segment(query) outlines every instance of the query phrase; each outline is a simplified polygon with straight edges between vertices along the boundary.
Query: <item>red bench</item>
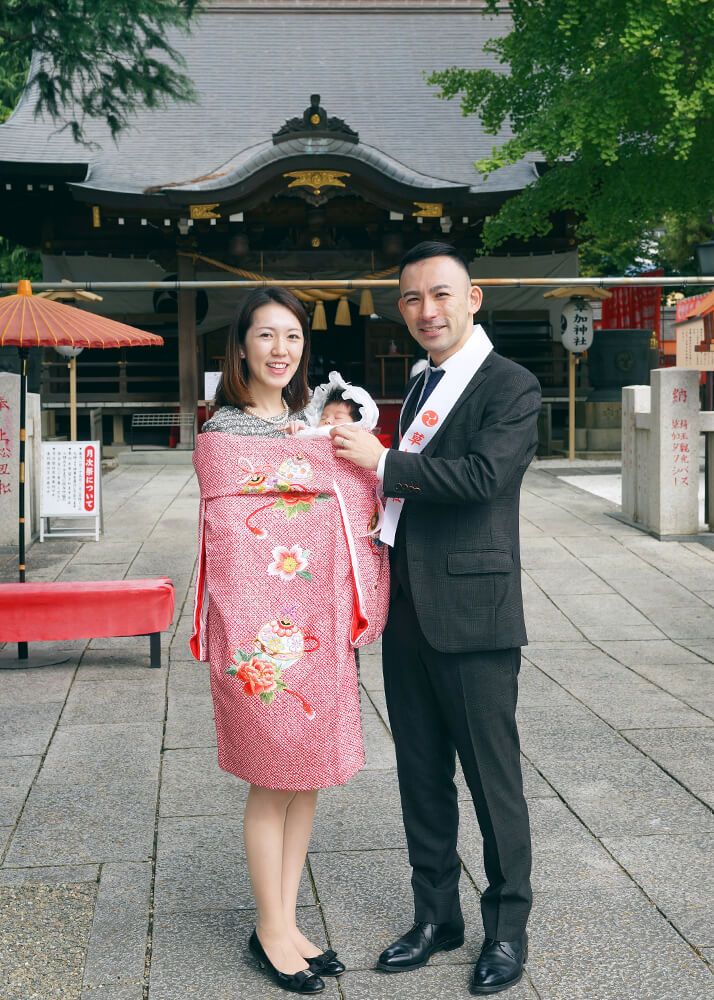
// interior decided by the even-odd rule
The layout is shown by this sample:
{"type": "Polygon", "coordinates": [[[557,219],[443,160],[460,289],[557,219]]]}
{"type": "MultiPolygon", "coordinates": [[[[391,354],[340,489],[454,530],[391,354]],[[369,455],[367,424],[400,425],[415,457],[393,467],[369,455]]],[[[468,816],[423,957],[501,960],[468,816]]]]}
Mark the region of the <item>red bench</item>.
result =
{"type": "Polygon", "coordinates": [[[166,578],[108,581],[25,583],[0,583],[0,641],[9,643],[87,639],[100,637],[146,635],[150,637],[151,667],[160,667],[160,636],[171,624],[174,608],[174,589],[171,580],[166,578]]]}

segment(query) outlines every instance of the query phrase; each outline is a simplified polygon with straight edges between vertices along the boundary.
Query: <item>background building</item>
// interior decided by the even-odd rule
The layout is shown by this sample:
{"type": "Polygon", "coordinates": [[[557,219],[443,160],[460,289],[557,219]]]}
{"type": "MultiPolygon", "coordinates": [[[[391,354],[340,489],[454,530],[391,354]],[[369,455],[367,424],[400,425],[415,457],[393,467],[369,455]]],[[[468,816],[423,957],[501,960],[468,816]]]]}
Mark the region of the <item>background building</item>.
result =
{"type": "MultiPolygon", "coordinates": [[[[234,2],[210,3],[189,36],[175,38],[198,94],[198,102],[139,111],[116,145],[103,125],[88,126],[92,146],[83,146],[33,112],[33,94],[26,91],[11,118],[0,129],[0,234],[42,251],[46,280],[150,280],[264,276],[282,279],[393,276],[402,252],[424,238],[446,238],[473,260],[472,272],[482,276],[571,276],[577,273],[576,253],[566,217],[556,218],[549,237],[502,247],[498,256],[479,257],[483,220],[536,177],[542,163],[535,154],[484,179],[472,165],[503,138],[485,135],[475,117],[463,118],[457,102],[441,102],[425,76],[447,66],[493,66],[484,42],[508,30],[508,13],[484,14],[482,2],[289,2],[234,2]]],[[[140,405],[193,407],[203,395],[203,372],[219,368],[227,325],[240,297],[234,290],[181,293],[167,291],[108,293],[97,310],[165,336],[166,348],[151,351],[84,352],[78,361],[80,403],[103,408],[105,441],[121,438],[124,416],[140,405]]],[[[399,319],[394,291],[374,293],[374,310],[356,291],[346,305],[327,291],[307,294],[308,306],[323,301],[326,321],[315,318],[313,380],[335,367],[383,399],[398,399],[404,384],[404,363],[392,355],[414,355],[414,346],[399,319]]],[[[544,300],[539,290],[487,290],[481,320],[501,352],[522,362],[539,376],[545,392],[557,396],[566,383],[565,357],[559,342],[559,304],[544,300]]],[[[42,402],[63,414],[66,401],[65,365],[45,359],[42,402]]]]}

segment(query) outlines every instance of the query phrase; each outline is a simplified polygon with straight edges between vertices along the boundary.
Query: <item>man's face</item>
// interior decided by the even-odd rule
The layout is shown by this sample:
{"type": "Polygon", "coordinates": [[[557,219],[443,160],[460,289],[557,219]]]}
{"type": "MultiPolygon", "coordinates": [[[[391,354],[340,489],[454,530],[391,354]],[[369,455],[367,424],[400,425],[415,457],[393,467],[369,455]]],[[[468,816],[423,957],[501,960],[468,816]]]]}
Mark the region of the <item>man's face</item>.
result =
{"type": "Polygon", "coordinates": [[[471,336],[474,315],[481,306],[482,292],[478,287],[471,285],[470,278],[458,262],[448,257],[439,256],[418,261],[407,266],[401,274],[399,308],[411,335],[429,354],[433,364],[438,365],[459,350],[471,336]]]}

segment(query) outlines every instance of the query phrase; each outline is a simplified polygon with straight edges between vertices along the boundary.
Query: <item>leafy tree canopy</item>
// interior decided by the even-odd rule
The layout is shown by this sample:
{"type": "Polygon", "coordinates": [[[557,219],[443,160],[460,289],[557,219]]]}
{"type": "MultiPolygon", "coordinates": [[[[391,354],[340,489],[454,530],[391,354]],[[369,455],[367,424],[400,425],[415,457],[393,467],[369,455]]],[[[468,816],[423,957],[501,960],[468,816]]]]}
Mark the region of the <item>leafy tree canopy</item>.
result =
{"type": "Polygon", "coordinates": [[[60,128],[69,128],[77,142],[86,142],[85,123],[92,119],[104,119],[114,137],[128,124],[130,113],[138,105],[157,107],[163,99],[190,100],[194,96],[191,81],[182,71],[183,59],[165,37],[170,27],[187,30],[200,0],[1,0],[0,5],[0,121],[10,115],[25,84],[36,87],[35,113],[47,112],[60,128]]]}
{"type": "MultiPolygon", "coordinates": [[[[464,115],[478,114],[487,132],[494,134],[507,124],[513,136],[476,167],[486,174],[537,150],[548,164],[539,180],[508,201],[484,226],[484,241],[490,249],[512,235],[520,239],[549,233],[552,213],[566,211],[575,214],[579,242],[593,244],[593,258],[622,264],[648,234],[663,226],[677,234],[706,229],[714,203],[714,4],[708,0],[520,0],[511,0],[509,7],[513,23],[510,33],[487,43],[505,71],[452,68],[429,77],[446,100],[460,96],[464,115]]],[[[689,256],[681,247],[669,250],[681,260],[689,256]]],[[[491,12],[503,3],[487,0],[491,12]]]]}

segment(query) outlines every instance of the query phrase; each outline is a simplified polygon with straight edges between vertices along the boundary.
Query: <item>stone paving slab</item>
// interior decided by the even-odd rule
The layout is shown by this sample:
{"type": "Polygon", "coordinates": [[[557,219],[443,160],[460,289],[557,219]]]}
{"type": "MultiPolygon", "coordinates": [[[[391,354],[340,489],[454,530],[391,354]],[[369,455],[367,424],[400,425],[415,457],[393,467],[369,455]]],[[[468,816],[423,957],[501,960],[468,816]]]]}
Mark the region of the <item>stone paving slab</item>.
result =
{"type": "MultiPolygon", "coordinates": [[[[271,983],[248,950],[247,943],[255,922],[254,912],[247,910],[224,910],[212,913],[200,912],[157,913],[154,926],[150,989],[151,1000],[233,1000],[251,997],[262,1000],[284,1000],[286,993],[271,983]]],[[[319,946],[326,944],[318,907],[312,906],[300,909],[300,924],[304,931],[319,946]]],[[[322,996],[327,1000],[337,1000],[340,996],[336,981],[328,979],[322,996]]]]}
{"type": "MultiPolygon", "coordinates": [[[[372,1000],[376,997],[388,997],[392,1000],[439,1000],[459,996],[468,997],[474,955],[464,956],[464,964],[436,968],[428,967],[409,973],[390,975],[376,971],[347,972],[339,981],[341,994],[348,1000],[372,1000]]],[[[508,1000],[537,1000],[538,996],[528,980],[527,975],[519,984],[508,991],[508,1000]]]]}
{"type": "Polygon", "coordinates": [[[566,674],[562,671],[558,680],[568,691],[600,718],[616,729],[644,728],[653,729],[681,726],[707,726],[711,721],[707,717],[655,685],[637,677],[632,677],[632,672],[623,667],[615,668],[600,676],[581,676],[576,668],[566,674]]]}
{"type": "MultiPolygon", "coordinates": [[[[410,873],[406,850],[370,850],[356,852],[310,853],[310,863],[331,943],[349,969],[373,969],[378,955],[385,947],[413,924],[413,901],[410,884],[410,873]]],[[[435,966],[460,964],[477,954],[483,939],[478,894],[468,880],[463,878],[461,887],[462,905],[467,927],[464,949],[434,955],[429,963],[435,966]]],[[[384,996],[389,996],[389,985],[394,977],[389,977],[384,984],[384,996]]]]}
{"type": "Polygon", "coordinates": [[[214,746],[182,749],[165,749],[163,756],[163,762],[160,807],[160,815],[166,817],[223,815],[241,818],[249,786],[233,775],[220,769],[217,762],[217,753],[214,746]]]}
{"type": "Polygon", "coordinates": [[[47,866],[24,868],[0,868],[0,885],[15,886],[30,883],[43,883],[49,885],[77,884],[85,882],[90,883],[98,883],[100,878],[101,866],[97,864],[88,864],[84,865],[47,866]]]}
{"type": "MultiPolygon", "coordinates": [[[[159,822],[155,899],[155,908],[161,912],[194,912],[252,908],[254,904],[243,848],[241,818],[234,816],[163,817],[159,822]]],[[[301,884],[299,899],[300,905],[310,905],[315,902],[307,874],[301,884]]]]}
{"type": "Polygon", "coordinates": [[[714,770],[711,763],[714,758],[714,731],[710,728],[694,728],[653,731],[643,730],[631,730],[626,733],[628,739],[678,781],[685,785],[690,791],[714,808],[714,770]]]}
{"type": "Polygon", "coordinates": [[[216,746],[216,733],[213,706],[209,691],[199,698],[174,696],[169,703],[164,742],[165,747],[174,749],[183,748],[216,746]]]}
{"type": "Polygon", "coordinates": [[[75,662],[64,665],[57,665],[18,670],[6,670],[2,676],[2,705],[6,708],[12,705],[28,705],[33,706],[50,703],[63,703],[71,686],[76,668],[75,662]]]}
{"type": "Polygon", "coordinates": [[[685,789],[671,782],[665,795],[654,793],[639,792],[635,789],[618,793],[610,791],[606,794],[582,795],[573,794],[568,797],[569,805],[590,830],[599,838],[605,838],[632,835],[640,837],[668,833],[677,834],[683,831],[697,831],[714,833],[714,817],[710,810],[685,789]]]}
{"type": "Polygon", "coordinates": [[[380,772],[363,771],[355,776],[348,784],[335,788],[322,790],[319,794],[315,823],[310,849],[313,854],[319,852],[347,852],[363,850],[366,839],[372,850],[406,848],[398,786],[395,771],[380,772]],[[353,822],[356,816],[360,817],[359,823],[353,822]]]}
{"type": "Polygon", "coordinates": [[[707,833],[693,833],[684,821],[678,834],[636,838],[605,838],[605,844],[616,859],[644,890],[650,898],[680,932],[684,938],[697,948],[714,947],[714,829],[707,833]]]}
{"type": "Polygon", "coordinates": [[[96,885],[44,885],[40,883],[0,887],[0,968],[6,970],[3,1000],[48,1000],[56,997],[65,1000],[79,1000],[81,995],[84,959],[95,906],[96,885]]]}
{"type": "Polygon", "coordinates": [[[686,638],[678,640],[678,644],[682,647],[692,652],[702,659],[714,664],[714,648],[712,643],[707,641],[695,641],[686,638]]]}
{"type": "Polygon", "coordinates": [[[149,921],[151,878],[151,863],[135,864],[110,863],[103,865],[93,923],[86,956],[83,985],[87,989],[103,986],[111,986],[130,981],[143,983],[149,921]]]}
{"type": "Polygon", "coordinates": [[[614,659],[626,666],[636,666],[641,663],[676,665],[691,662],[699,662],[704,658],[698,651],[694,651],[688,643],[682,642],[675,642],[668,639],[624,642],[604,639],[597,642],[597,646],[614,659]]]}
{"type": "Polygon", "coordinates": [[[531,924],[529,974],[539,995],[550,1000],[615,1000],[660,997],[670,1000],[708,1000],[712,994],[712,973],[634,885],[624,889],[590,883],[583,887],[575,886],[569,894],[562,889],[552,895],[540,893],[531,924]]]}
{"type": "Polygon", "coordinates": [[[116,781],[100,782],[72,788],[66,784],[45,783],[35,785],[29,797],[5,860],[5,864],[12,867],[60,864],[81,864],[114,860],[139,861],[150,859],[153,847],[156,802],[158,782],[133,779],[120,784],[116,781]]]}
{"type": "Polygon", "coordinates": [[[61,727],[132,723],[140,717],[143,724],[153,722],[163,722],[165,710],[165,677],[158,677],[153,672],[146,677],[130,679],[113,677],[108,685],[105,678],[92,682],[85,678],[85,683],[77,683],[70,694],[62,714],[61,727]]]}
{"type": "Polygon", "coordinates": [[[84,987],[81,996],[81,1000],[143,1000],[144,996],[144,979],[133,983],[116,985],[103,985],[92,989],[84,987]]]}
{"type": "Polygon", "coordinates": [[[44,753],[56,726],[64,703],[57,701],[43,703],[0,706],[0,756],[36,755],[44,753]]]}
{"type": "MultiPolygon", "coordinates": [[[[714,589],[714,552],[693,543],[660,543],[607,516],[612,505],[538,470],[526,477],[523,495],[523,584],[531,645],[525,649],[519,685],[524,781],[534,832],[534,907],[527,977],[508,997],[546,1000],[698,999],[714,994],[711,884],[714,729],[714,639],[709,635],[714,589]]],[[[285,995],[272,987],[246,951],[247,938],[255,918],[242,844],[241,817],[247,786],[217,767],[207,665],[193,662],[187,646],[191,625],[198,488],[191,468],[121,467],[105,479],[106,533],[99,543],[55,540],[29,550],[31,579],[90,578],[90,574],[171,575],[176,587],[176,615],[162,642],[162,669],[148,668],[148,640],[136,637],[38,645],[36,652],[65,647],[73,657],[67,666],[0,674],[0,703],[9,736],[0,769],[0,845],[8,841],[0,890],[55,892],[54,907],[82,888],[99,896],[87,908],[86,933],[75,964],[65,965],[48,1000],[143,1000],[147,984],[150,1000],[259,1000],[285,995]]],[[[319,945],[337,946],[349,969],[341,983],[329,982],[326,998],[463,997],[482,937],[478,892],[484,888],[481,837],[461,770],[455,776],[462,809],[459,847],[464,865],[462,889],[469,933],[466,946],[409,975],[386,976],[372,969],[378,951],[410,925],[413,907],[378,643],[362,651],[363,714],[368,766],[346,786],[320,793],[308,873],[301,887],[301,918],[319,945]]],[[[43,969],[38,943],[33,965],[43,969]]],[[[0,564],[12,579],[12,560],[0,564]]]]}
{"type": "Polygon", "coordinates": [[[97,649],[91,643],[82,657],[75,679],[76,684],[87,682],[101,682],[113,685],[115,680],[127,681],[131,680],[140,682],[147,686],[155,686],[163,691],[165,687],[168,662],[167,643],[162,643],[162,666],[156,669],[149,666],[150,661],[147,637],[140,637],[142,642],[129,648],[115,647],[97,649]]]}
{"type": "Polygon", "coordinates": [[[679,665],[675,671],[670,664],[660,664],[643,661],[632,667],[635,672],[649,680],[657,686],[674,694],[684,703],[694,708],[710,719],[714,719],[714,666],[701,660],[679,665]]]}
{"type": "Polygon", "coordinates": [[[41,756],[22,756],[14,757],[0,758],[0,826],[10,826],[14,825],[18,817],[41,762],[41,756]]]}

